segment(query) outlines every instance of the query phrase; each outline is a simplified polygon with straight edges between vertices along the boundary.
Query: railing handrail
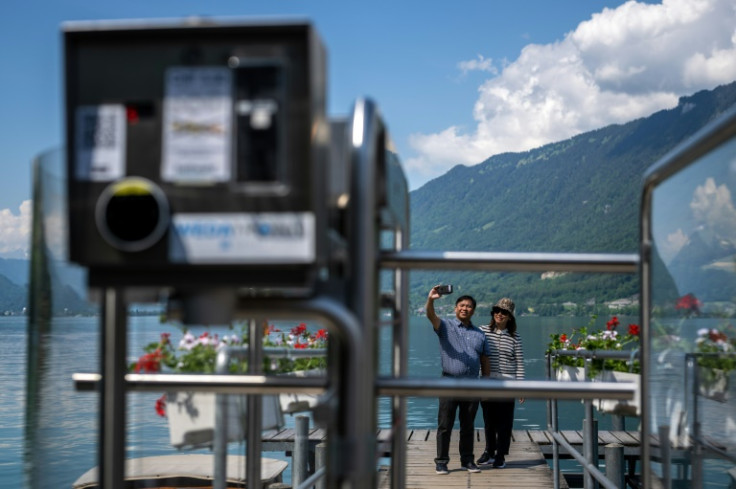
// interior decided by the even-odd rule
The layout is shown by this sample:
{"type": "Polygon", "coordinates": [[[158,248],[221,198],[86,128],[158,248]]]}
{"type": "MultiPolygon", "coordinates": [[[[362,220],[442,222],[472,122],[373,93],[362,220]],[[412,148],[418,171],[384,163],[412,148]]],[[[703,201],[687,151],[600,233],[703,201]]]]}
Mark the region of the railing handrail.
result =
{"type": "Polygon", "coordinates": [[[587,358],[627,359],[633,358],[638,359],[640,358],[640,354],[638,348],[634,349],[628,350],[594,350],[582,349],[576,350],[552,349],[548,351],[551,356],[563,356],[587,358]]]}
{"type": "Polygon", "coordinates": [[[556,271],[596,273],[637,273],[640,260],[639,254],[603,253],[564,253],[448,251],[403,250],[401,251],[382,251],[379,255],[380,266],[387,268],[412,269],[432,269],[453,270],[535,272],[556,271]]]}

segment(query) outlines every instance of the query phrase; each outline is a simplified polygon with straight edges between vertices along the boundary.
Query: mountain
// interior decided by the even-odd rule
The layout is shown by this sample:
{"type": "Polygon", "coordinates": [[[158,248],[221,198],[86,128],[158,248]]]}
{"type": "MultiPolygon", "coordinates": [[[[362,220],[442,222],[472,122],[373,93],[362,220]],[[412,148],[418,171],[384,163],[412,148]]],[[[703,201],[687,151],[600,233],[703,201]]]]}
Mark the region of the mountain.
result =
{"type": "MultiPolygon", "coordinates": [[[[474,166],[459,165],[411,193],[411,249],[424,250],[542,252],[638,252],[639,232],[639,210],[642,176],[646,169],[671,150],[736,103],[735,83],[681,98],[677,106],[625,124],[609,126],[525,152],[496,155],[474,166]]],[[[563,302],[596,304],[639,294],[638,277],[625,275],[504,273],[436,272],[411,273],[411,302],[416,308],[424,304],[428,288],[439,282],[455,284],[458,292],[472,294],[481,302],[491,302],[502,296],[513,296],[522,311],[532,307],[536,312],[554,313],[561,310],[563,302]]]]}
{"type": "Polygon", "coordinates": [[[27,304],[27,291],[26,287],[17,284],[10,280],[5,275],[0,275],[0,315],[8,313],[19,313],[23,311],[27,304]]]}
{"type": "MultiPolygon", "coordinates": [[[[677,106],[625,124],[609,126],[525,152],[499,154],[471,167],[459,165],[411,193],[411,249],[420,250],[550,252],[638,252],[639,234],[639,205],[643,172],[665,154],[736,103],[736,82],[681,98],[677,106]]],[[[580,314],[606,301],[636,296],[640,289],[637,275],[441,272],[415,271],[410,274],[410,302],[415,309],[423,306],[429,287],[441,282],[455,284],[456,292],[472,294],[482,303],[491,303],[504,295],[514,298],[519,312],[531,310],[540,314],[555,314],[563,311],[566,303],[576,303],[580,314]]],[[[55,312],[66,309],[76,311],[86,308],[83,272],[78,268],[55,262],[51,278],[55,312]]],[[[7,310],[20,311],[25,306],[28,260],[0,260],[0,313],[7,310]]],[[[716,236],[693,236],[671,265],[676,269],[680,259],[685,267],[696,253],[712,271],[706,279],[722,284],[722,274],[712,256],[733,256],[736,250],[719,248],[723,240],[716,236]]],[[[666,283],[669,290],[676,291],[676,286],[666,283]]]]}
{"type": "Polygon", "coordinates": [[[4,276],[11,282],[18,285],[24,286],[28,284],[29,266],[29,261],[25,259],[16,259],[0,258],[0,275],[4,276]]]}

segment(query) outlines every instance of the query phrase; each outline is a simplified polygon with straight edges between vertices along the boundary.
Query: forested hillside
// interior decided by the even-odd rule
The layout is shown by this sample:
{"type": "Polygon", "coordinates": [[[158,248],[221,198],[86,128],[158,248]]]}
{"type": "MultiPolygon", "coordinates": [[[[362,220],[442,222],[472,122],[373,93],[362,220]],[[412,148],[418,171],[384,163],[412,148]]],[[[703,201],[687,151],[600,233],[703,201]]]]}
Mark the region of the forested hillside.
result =
{"type": "MultiPolygon", "coordinates": [[[[681,98],[677,107],[622,125],[613,125],[526,152],[499,154],[473,167],[459,166],[411,193],[411,248],[416,250],[582,252],[638,252],[639,228],[639,208],[642,176],[646,169],[736,102],[736,82],[681,98]]],[[[413,272],[411,276],[411,302],[414,307],[422,307],[428,287],[439,282],[454,283],[459,292],[473,294],[479,301],[490,302],[502,296],[514,297],[522,309],[545,313],[561,312],[563,301],[590,305],[636,295],[639,290],[638,277],[625,275],[554,275],[542,278],[542,274],[413,272]]]]}

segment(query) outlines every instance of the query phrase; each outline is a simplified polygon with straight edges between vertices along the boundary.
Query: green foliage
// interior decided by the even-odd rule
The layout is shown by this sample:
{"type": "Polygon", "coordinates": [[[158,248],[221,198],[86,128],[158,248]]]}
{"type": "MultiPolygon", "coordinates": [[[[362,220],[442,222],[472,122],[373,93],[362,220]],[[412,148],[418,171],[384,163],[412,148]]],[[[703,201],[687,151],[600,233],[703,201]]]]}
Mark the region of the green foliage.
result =
{"type": "MultiPolygon", "coordinates": [[[[215,374],[217,354],[220,348],[228,346],[240,346],[248,344],[248,339],[245,333],[220,336],[206,331],[197,337],[186,331],[176,346],[172,345],[170,332],[161,334],[159,341],[150,343],[144,347],[144,354],[135,362],[129,366],[130,370],[137,372],[159,372],[164,367],[173,372],[215,374]]],[[[286,333],[271,325],[265,328],[262,340],[265,348],[289,349],[298,350],[326,348],[329,334],[323,329],[311,333],[303,322],[286,333]]],[[[285,357],[264,355],[263,366],[263,373],[284,373],[301,370],[308,370],[326,367],[326,360],[323,355],[312,357],[305,356],[285,357]]],[[[247,361],[230,362],[229,369],[230,373],[245,373],[248,369],[247,361]]]]}
{"type": "Polygon", "coordinates": [[[697,364],[702,367],[713,370],[714,369],[729,372],[736,369],[736,337],[733,326],[730,325],[721,330],[713,328],[698,330],[698,337],[695,342],[697,355],[697,364]]]}
{"type": "MultiPolygon", "coordinates": [[[[594,315],[588,325],[578,329],[574,329],[569,333],[556,333],[550,335],[550,340],[546,354],[552,354],[552,365],[554,369],[564,366],[584,367],[584,357],[553,355],[557,351],[617,351],[632,350],[638,348],[640,330],[638,325],[630,324],[625,333],[619,333],[617,329],[620,323],[617,317],[613,316],[606,324],[606,329],[593,332],[588,332],[588,327],[592,327],[596,319],[594,315]]],[[[588,374],[592,377],[604,370],[640,373],[640,364],[638,360],[630,360],[603,358],[592,358],[588,374]]]]}

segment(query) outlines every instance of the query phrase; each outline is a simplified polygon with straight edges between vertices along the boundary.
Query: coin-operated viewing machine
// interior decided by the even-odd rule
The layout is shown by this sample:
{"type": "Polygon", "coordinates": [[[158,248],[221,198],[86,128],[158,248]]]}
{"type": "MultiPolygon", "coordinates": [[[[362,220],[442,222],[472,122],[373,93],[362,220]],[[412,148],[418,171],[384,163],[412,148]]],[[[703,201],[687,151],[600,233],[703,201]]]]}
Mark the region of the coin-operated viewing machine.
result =
{"type": "Polygon", "coordinates": [[[329,133],[325,116],[325,50],[316,34],[308,24],[231,26],[202,24],[198,26],[67,31],[65,37],[70,259],[89,268],[90,285],[198,286],[204,283],[310,291],[327,260],[326,161],[329,133]]]}
{"type": "MultiPolygon", "coordinates": [[[[396,250],[408,247],[408,202],[406,181],[375,103],[359,99],[346,121],[328,121],[325,114],[326,54],[320,39],[309,23],[222,23],[194,19],[181,23],[70,23],[64,28],[69,238],[70,260],[87,268],[90,287],[102,291],[103,323],[100,380],[76,380],[80,389],[101,383],[99,474],[103,487],[123,487],[125,446],[125,397],[127,389],[189,389],[231,394],[233,375],[226,380],[188,376],[136,377],[133,383],[126,375],[125,310],[129,297],[157,298],[164,290],[171,311],[182,312],[181,319],[189,324],[224,324],[236,319],[294,318],[324,320],[331,329],[327,374],[324,379],[238,378],[239,393],[248,394],[248,453],[259,453],[260,394],[291,389],[320,389],[329,442],[325,487],[372,487],[375,476],[376,377],[376,325],[378,308],[392,302],[396,316],[406,318],[406,279],[397,275],[393,293],[378,294],[378,251],[387,231],[393,231],[396,250]]],[[[259,374],[261,344],[249,344],[249,374],[259,374]]],[[[259,457],[246,457],[249,482],[260,475],[259,457]]],[[[224,481],[224,454],[215,471],[215,486],[224,481]]],[[[253,319],[248,337],[260,338],[253,319]]]]}

